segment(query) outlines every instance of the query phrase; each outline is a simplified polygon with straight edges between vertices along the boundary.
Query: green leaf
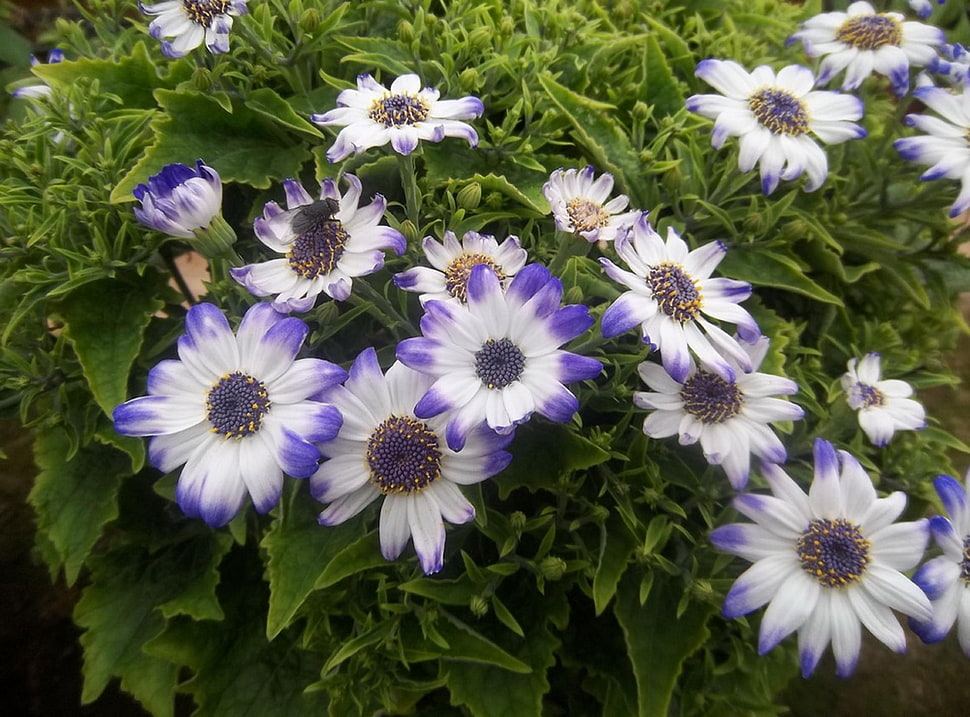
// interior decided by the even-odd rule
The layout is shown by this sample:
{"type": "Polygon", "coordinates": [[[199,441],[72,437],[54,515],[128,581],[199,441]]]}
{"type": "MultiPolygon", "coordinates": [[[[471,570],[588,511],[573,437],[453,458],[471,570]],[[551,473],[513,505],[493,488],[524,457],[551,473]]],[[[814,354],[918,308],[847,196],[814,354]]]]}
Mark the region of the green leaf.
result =
{"type": "Polygon", "coordinates": [[[154,313],[165,305],[157,296],[160,282],[156,280],[157,274],[146,275],[139,284],[110,280],[102,280],[86,284],[70,293],[57,306],[66,324],[66,335],[71,340],[95,400],[107,416],[111,416],[114,408],[126,400],[129,372],[142,346],[144,332],[154,313]]]}
{"type": "Polygon", "coordinates": [[[807,277],[797,261],[790,257],[764,248],[750,249],[741,246],[737,246],[728,251],[718,268],[721,275],[735,279],[747,281],[756,286],[768,286],[798,293],[821,302],[842,306],[841,300],[807,277]]]}
{"type": "Polygon", "coordinates": [[[468,575],[463,575],[459,578],[447,580],[428,578],[419,578],[400,584],[397,588],[403,591],[433,599],[442,604],[457,605],[468,605],[469,601],[479,590],[468,575]]]}
{"type": "Polygon", "coordinates": [[[328,673],[348,659],[362,650],[378,643],[387,638],[395,628],[395,622],[388,620],[380,622],[351,639],[344,642],[337,651],[332,654],[322,668],[322,673],[328,673]]]}
{"type": "Polygon", "coordinates": [[[164,617],[169,618],[179,615],[185,615],[196,620],[221,620],[225,617],[216,595],[216,590],[221,578],[219,567],[224,557],[232,547],[234,542],[231,536],[225,533],[212,533],[212,540],[196,540],[187,552],[183,568],[187,581],[176,595],[159,606],[160,611],[164,617]]]}
{"type": "Polygon", "coordinates": [[[380,37],[352,36],[342,36],[333,38],[338,42],[353,52],[344,54],[341,61],[347,63],[355,63],[371,71],[376,67],[384,70],[394,76],[398,76],[414,72],[415,57],[400,42],[380,37]]]}
{"type": "Polygon", "coordinates": [[[372,568],[388,564],[381,554],[378,532],[374,530],[364,535],[336,555],[325,568],[314,585],[314,589],[323,589],[332,585],[347,577],[372,568]]]}
{"type": "Polygon", "coordinates": [[[356,541],[364,530],[365,518],[361,514],[338,526],[326,527],[319,525],[315,517],[320,508],[301,491],[295,491],[281,518],[277,517],[260,544],[268,553],[267,571],[270,589],[269,608],[266,623],[266,636],[271,640],[290,624],[298,610],[323,574],[342,551],[356,541]]]}
{"type": "Polygon", "coordinates": [[[614,613],[623,631],[636,680],[638,695],[638,714],[642,717],[666,717],[684,661],[704,644],[710,633],[706,625],[709,617],[715,611],[712,606],[691,601],[681,615],[677,617],[677,605],[683,590],[678,590],[670,579],[655,579],[646,602],[640,605],[638,581],[630,577],[620,583],[614,608],[614,613]]]}
{"type": "Polygon", "coordinates": [[[593,593],[595,612],[597,616],[603,612],[616,592],[620,579],[626,570],[629,559],[636,547],[636,541],[630,534],[622,520],[611,517],[604,526],[600,558],[593,580],[593,593]]]}
{"type": "Polygon", "coordinates": [[[67,585],[73,585],[92,548],[101,534],[102,526],[118,516],[117,494],[122,478],[130,473],[125,455],[115,449],[96,443],[83,446],[70,458],[72,443],[66,431],[58,427],[37,433],[34,445],[34,459],[40,471],[28,499],[36,512],[38,530],[49,538],[64,569],[67,585]]]}
{"type": "Polygon", "coordinates": [[[442,658],[447,661],[457,660],[463,662],[469,662],[521,674],[528,674],[532,672],[531,666],[510,654],[504,649],[449,613],[441,611],[446,620],[439,621],[436,626],[440,634],[448,642],[449,648],[443,653],[442,658]]]}
{"type": "Polygon", "coordinates": [[[269,88],[259,88],[248,94],[245,101],[245,105],[256,112],[292,130],[306,135],[315,140],[319,140],[325,135],[303,115],[297,113],[291,105],[273,90],[269,88]]]}
{"type": "Polygon", "coordinates": [[[260,189],[267,189],[276,180],[299,175],[302,164],[310,158],[310,153],[303,144],[284,141],[276,122],[235,100],[232,113],[226,113],[217,100],[201,93],[177,92],[159,88],[154,94],[165,113],[151,123],[156,142],[111,192],[111,202],[116,203],[132,200],[131,190],[170,163],[190,164],[200,157],[215,168],[224,182],[239,182],[260,189]]]}
{"type": "Polygon", "coordinates": [[[102,425],[99,425],[94,434],[96,439],[103,444],[115,447],[124,452],[129,456],[131,463],[130,474],[136,474],[144,467],[146,455],[145,442],[144,438],[123,436],[117,433],[110,422],[106,422],[102,425]]]}
{"type": "Polygon", "coordinates": [[[644,101],[655,108],[654,117],[659,118],[676,114],[684,107],[684,98],[680,88],[672,73],[656,35],[652,34],[646,37],[644,56],[644,71],[646,90],[644,101]]]}

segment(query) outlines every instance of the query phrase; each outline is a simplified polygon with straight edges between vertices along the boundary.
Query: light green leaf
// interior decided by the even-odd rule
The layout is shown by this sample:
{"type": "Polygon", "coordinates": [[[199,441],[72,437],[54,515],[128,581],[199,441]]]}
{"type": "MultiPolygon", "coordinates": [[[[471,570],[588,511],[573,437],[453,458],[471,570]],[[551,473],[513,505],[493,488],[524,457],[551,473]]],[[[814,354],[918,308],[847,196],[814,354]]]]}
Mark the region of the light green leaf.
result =
{"type": "Polygon", "coordinates": [[[245,103],[247,107],[264,116],[294,131],[307,135],[317,141],[323,137],[323,133],[303,115],[297,113],[291,105],[273,90],[269,88],[260,88],[251,92],[246,98],[245,103]]]}
{"type": "Polygon", "coordinates": [[[455,579],[446,580],[430,578],[418,578],[401,584],[397,587],[403,591],[433,599],[442,604],[457,605],[468,605],[470,599],[477,593],[478,589],[467,574],[455,579]]]}
{"type": "MultiPolygon", "coordinates": [[[[371,71],[376,67],[385,70],[393,76],[397,76],[415,72],[415,59],[412,53],[405,48],[401,42],[380,37],[352,36],[340,36],[333,39],[353,52],[344,55],[341,62],[350,63],[355,63],[371,71]]],[[[389,84],[389,80],[384,84],[389,84]]]]}
{"type": "Polygon", "coordinates": [[[661,118],[675,114],[683,108],[685,99],[677,82],[674,78],[666,59],[665,54],[654,33],[646,37],[644,56],[644,70],[646,93],[643,99],[647,104],[655,107],[654,117],[661,118]]]}
{"type": "Polygon", "coordinates": [[[741,246],[737,246],[728,251],[718,268],[720,275],[749,282],[756,286],[769,286],[790,291],[807,296],[818,301],[842,306],[841,300],[807,277],[797,261],[790,257],[764,248],[750,249],[741,246]]]}
{"type": "Polygon", "coordinates": [[[110,447],[95,443],[84,446],[68,459],[72,448],[70,436],[60,427],[39,432],[35,437],[34,450],[35,461],[40,470],[28,500],[36,512],[38,531],[47,535],[64,569],[67,585],[73,585],[93,546],[100,536],[103,525],[118,516],[117,495],[122,477],[130,474],[127,460],[124,454],[110,447]]]}

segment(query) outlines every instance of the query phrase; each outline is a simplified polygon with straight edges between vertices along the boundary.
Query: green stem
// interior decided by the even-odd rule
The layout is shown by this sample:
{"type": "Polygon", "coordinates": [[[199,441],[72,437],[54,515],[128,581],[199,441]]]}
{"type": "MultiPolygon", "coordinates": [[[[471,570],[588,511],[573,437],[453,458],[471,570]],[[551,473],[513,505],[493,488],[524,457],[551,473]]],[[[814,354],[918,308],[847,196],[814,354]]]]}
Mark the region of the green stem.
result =
{"type": "Polygon", "coordinates": [[[401,180],[405,195],[406,218],[414,225],[415,229],[420,229],[420,210],[421,196],[418,188],[413,154],[398,155],[401,174],[401,180]]]}
{"type": "Polygon", "coordinates": [[[351,294],[350,301],[359,305],[369,304],[372,308],[371,313],[380,320],[388,323],[388,328],[396,334],[400,333],[398,327],[403,327],[407,332],[407,336],[413,336],[419,333],[416,328],[406,316],[396,309],[389,300],[366,281],[361,281],[354,283],[354,293],[351,294]]]}
{"type": "Polygon", "coordinates": [[[551,274],[558,276],[561,272],[570,258],[576,256],[586,256],[590,251],[592,244],[579,235],[557,230],[558,244],[557,251],[548,267],[551,274]]]}

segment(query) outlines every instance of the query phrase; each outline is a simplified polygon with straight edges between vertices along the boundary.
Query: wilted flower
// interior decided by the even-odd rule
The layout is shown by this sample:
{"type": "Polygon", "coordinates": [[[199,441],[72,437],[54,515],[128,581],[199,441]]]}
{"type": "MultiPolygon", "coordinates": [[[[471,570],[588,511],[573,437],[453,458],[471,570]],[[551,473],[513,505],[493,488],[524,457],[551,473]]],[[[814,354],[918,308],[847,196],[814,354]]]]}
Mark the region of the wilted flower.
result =
{"type": "Polygon", "coordinates": [[[247,0],[166,0],[154,5],[147,5],[139,0],[139,8],[143,14],[156,16],[149,25],[149,33],[154,39],[175,38],[162,41],[161,48],[164,55],[170,58],[180,58],[204,42],[209,52],[216,54],[228,52],[229,46],[229,35],[234,17],[248,13],[247,0]]]}
{"type": "Polygon", "coordinates": [[[544,184],[542,190],[544,196],[551,206],[557,229],[579,235],[590,242],[601,241],[612,241],[625,234],[641,212],[637,210],[625,211],[630,201],[625,194],[609,199],[615,181],[611,174],[605,173],[594,179],[594,167],[587,166],[581,170],[573,169],[564,170],[560,168],[552,172],[549,181],[544,184]]]}
{"type": "Polygon", "coordinates": [[[371,274],[384,266],[384,250],[389,248],[399,255],[406,250],[406,240],[400,232],[380,223],[387,205],[384,197],[378,194],[367,207],[359,207],[362,185],[356,176],[348,174],[343,176],[349,186],[344,196],[339,193],[336,180],[326,178],[321,184],[319,200],[314,200],[298,181],[290,179],[284,181],[287,203],[285,212],[275,201],[267,202],[262,216],[254,220],[255,233],[265,246],[286,257],[230,269],[231,276],[257,296],[277,295],[273,303],[279,311],[309,311],[320,292],[340,301],[350,297],[353,278],[371,274]]]}
{"type": "Polygon", "coordinates": [[[469,96],[456,100],[439,100],[440,92],[431,86],[422,88],[420,78],[415,74],[402,75],[393,81],[389,90],[367,73],[357,76],[357,89],[344,89],[337,97],[337,108],[322,114],[312,114],[310,120],[322,126],[343,126],[333,146],[327,151],[327,159],[334,163],[353,153],[360,153],[372,147],[382,146],[390,142],[395,151],[406,156],[416,149],[420,140],[439,142],[446,137],[464,138],[474,148],[478,143],[477,131],[461,120],[477,118],[484,112],[484,106],[478,98],[469,96]]]}
{"type": "Polygon", "coordinates": [[[792,35],[791,41],[801,41],[809,57],[825,56],[820,65],[818,83],[825,84],[844,69],[846,73],[842,86],[842,90],[854,90],[874,71],[888,77],[895,93],[899,96],[905,95],[909,88],[909,66],[928,66],[936,57],[936,47],[945,42],[945,34],[938,28],[913,21],[905,22],[903,15],[894,12],[878,13],[868,2],[858,1],[848,6],[847,10],[819,14],[802,24],[802,29],[792,35]]]}
{"type": "Polygon", "coordinates": [[[859,423],[871,442],[877,446],[886,446],[896,430],[918,430],[925,427],[925,412],[922,405],[909,397],[914,392],[910,385],[900,380],[880,380],[880,353],[869,353],[859,361],[855,357],[849,360],[847,373],[842,376],[841,381],[849,406],[858,412],[859,423]]]}
{"type": "Polygon", "coordinates": [[[761,621],[758,652],[764,655],[797,629],[802,674],[807,677],[813,672],[830,641],[840,677],[848,677],[857,665],[861,641],[860,622],[879,640],[900,654],[906,650],[905,635],[893,609],[922,621],[930,620],[933,608],[923,591],[902,573],[918,564],[929,541],[928,520],[893,524],[906,507],[906,494],[898,491],[878,499],[871,481],[855,457],[818,438],[814,445],[815,472],[808,495],[777,465],[762,467],[773,496],[746,494],[734,498],[733,507],[756,523],[723,525],[710,533],[715,546],[754,563],[734,584],[725,599],[723,614],[730,618],[744,616],[769,602],[761,621]]]}

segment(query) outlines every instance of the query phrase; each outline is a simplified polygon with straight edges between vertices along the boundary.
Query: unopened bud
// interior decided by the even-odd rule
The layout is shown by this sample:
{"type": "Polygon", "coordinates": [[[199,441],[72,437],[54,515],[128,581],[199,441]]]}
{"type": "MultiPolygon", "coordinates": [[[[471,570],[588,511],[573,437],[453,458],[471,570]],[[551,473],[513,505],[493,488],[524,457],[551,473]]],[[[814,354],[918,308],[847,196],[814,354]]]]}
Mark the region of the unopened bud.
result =
{"type": "Polygon", "coordinates": [[[195,68],[192,77],[192,83],[194,88],[203,91],[207,90],[212,87],[213,82],[212,75],[209,69],[199,66],[195,68]]]}
{"type": "Polygon", "coordinates": [[[487,599],[479,595],[477,595],[472,597],[469,604],[469,608],[473,615],[480,618],[485,616],[488,612],[489,608],[489,603],[487,599]]]}
{"type": "Polygon", "coordinates": [[[540,561],[537,567],[541,576],[547,580],[552,581],[556,581],[561,579],[566,569],[566,563],[562,558],[554,556],[547,556],[540,561]]]}
{"type": "Polygon", "coordinates": [[[584,291],[578,286],[572,286],[565,292],[564,301],[567,304],[581,304],[584,298],[584,291]]]}
{"type": "Polygon", "coordinates": [[[649,118],[652,113],[650,107],[642,101],[637,101],[634,105],[632,112],[633,119],[643,121],[649,118]]]}
{"type": "Polygon", "coordinates": [[[463,91],[476,92],[480,89],[481,78],[476,68],[467,68],[460,73],[459,78],[460,85],[463,91]]]}
{"type": "Polygon", "coordinates": [[[417,242],[421,237],[418,230],[414,223],[410,220],[406,220],[400,225],[400,230],[409,243],[417,242]]]}
{"type": "Polygon", "coordinates": [[[680,188],[682,181],[682,175],[679,166],[673,166],[664,173],[661,181],[664,186],[665,187],[670,190],[676,190],[680,188]]]}
{"type": "Polygon", "coordinates": [[[399,40],[405,43],[411,43],[415,37],[415,33],[413,25],[408,20],[401,20],[397,26],[397,35],[399,40]]]}
{"type": "Polygon", "coordinates": [[[526,525],[527,519],[524,513],[520,511],[513,511],[509,517],[510,526],[516,534],[521,534],[526,525]]]}
{"type": "Polygon", "coordinates": [[[742,222],[742,224],[744,231],[753,234],[759,234],[764,228],[764,218],[761,213],[753,212],[745,216],[742,222]]]}
{"type": "Polygon", "coordinates": [[[312,7],[306,9],[301,15],[298,22],[299,28],[305,33],[312,36],[320,27],[322,23],[322,17],[318,9],[312,7]]]}
{"type": "Polygon", "coordinates": [[[457,194],[457,202],[460,207],[471,210],[479,206],[482,196],[482,192],[481,185],[476,182],[470,182],[463,187],[457,194]]]}

